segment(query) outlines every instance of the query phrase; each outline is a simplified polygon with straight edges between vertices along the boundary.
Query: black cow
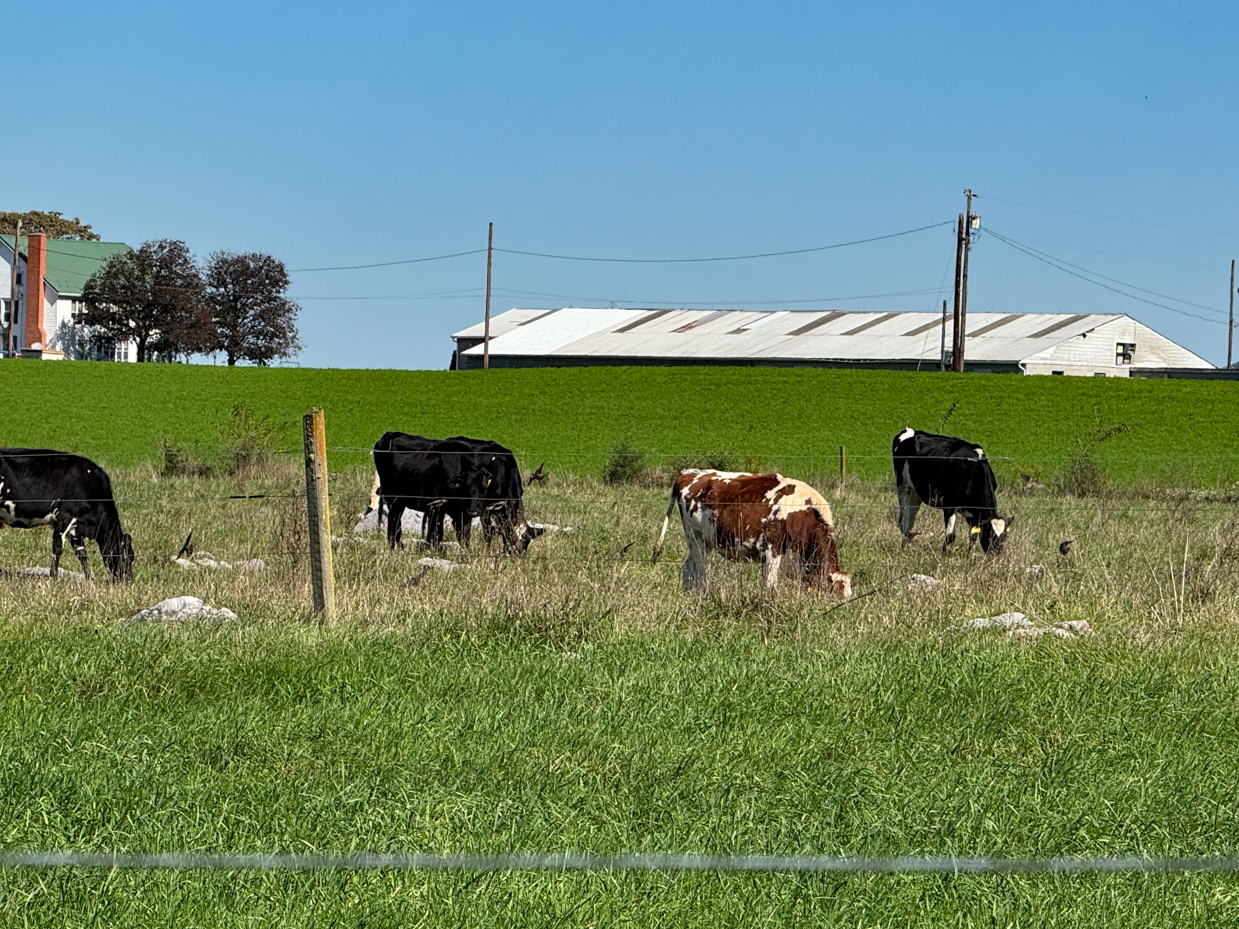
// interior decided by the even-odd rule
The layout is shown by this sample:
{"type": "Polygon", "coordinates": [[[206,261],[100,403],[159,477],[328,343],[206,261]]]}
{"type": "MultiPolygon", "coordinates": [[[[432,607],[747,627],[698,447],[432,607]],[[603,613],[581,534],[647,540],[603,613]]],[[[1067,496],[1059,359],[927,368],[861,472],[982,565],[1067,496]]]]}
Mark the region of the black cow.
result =
{"type": "Polygon", "coordinates": [[[460,437],[438,440],[388,431],[375,446],[377,505],[380,522],[386,507],[389,546],[400,544],[400,520],[406,507],[422,511],[426,542],[433,544],[442,542],[444,517],[451,517],[462,545],[469,545],[472,519],[479,516],[487,545],[497,532],[503,540],[505,550],[523,552],[540,531],[524,522],[520,473],[511,451],[493,442],[460,437]]]}
{"type": "Polygon", "coordinates": [[[65,539],[69,541],[81,564],[86,578],[91,577],[85,540],[96,539],[104,563],[114,581],[131,581],[134,557],[131,536],[123,531],[108,476],[104,470],[92,461],[76,455],[44,449],[0,448],[0,525],[22,528],[50,525],[53,531],[51,576],[56,578],[65,539]]]}
{"type": "Polygon", "coordinates": [[[388,544],[393,548],[402,544],[401,518],[405,509],[414,509],[424,513],[423,525],[426,541],[431,544],[441,544],[445,515],[451,516],[461,542],[467,544],[472,512],[481,509],[487,475],[473,463],[474,451],[463,444],[397,432],[387,432],[376,443],[373,451],[379,487],[378,507],[380,522],[386,508],[388,544]]]}
{"type": "Polygon", "coordinates": [[[524,516],[523,503],[523,483],[520,470],[513,452],[497,442],[457,436],[446,441],[460,443],[474,452],[473,466],[483,470],[486,476],[483,506],[478,514],[482,526],[484,542],[488,545],[496,534],[500,537],[505,550],[523,552],[531,540],[542,534],[542,529],[529,526],[524,516]]]}
{"type": "Polygon", "coordinates": [[[969,549],[978,534],[983,551],[990,554],[999,554],[1013,520],[999,517],[996,499],[997,481],[981,447],[957,438],[932,434],[908,428],[894,437],[892,452],[900,508],[899,525],[906,546],[913,538],[911,530],[922,502],[943,510],[946,530],[943,553],[955,537],[955,518],[957,513],[963,513],[969,527],[969,549]]]}

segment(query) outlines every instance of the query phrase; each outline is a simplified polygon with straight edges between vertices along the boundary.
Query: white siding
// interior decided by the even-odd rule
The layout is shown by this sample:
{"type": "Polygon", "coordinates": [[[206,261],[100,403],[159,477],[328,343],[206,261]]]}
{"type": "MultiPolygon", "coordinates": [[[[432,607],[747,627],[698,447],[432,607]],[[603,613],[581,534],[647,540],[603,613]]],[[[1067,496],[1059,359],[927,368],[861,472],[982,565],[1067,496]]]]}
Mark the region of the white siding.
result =
{"type": "Polygon", "coordinates": [[[1211,364],[1153,330],[1129,317],[1120,317],[1079,335],[1067,339],[1051,348],[1028,357],[1022,363],[1026,374],[1051,374],[1059,371],[1065,375],[1128,377],[1132,368],[1213,368],[1211,364]],[[1117,364],[1116,348],[1119,343],[1134,344],[1136,349],[1130,366],[1117,364]]]}

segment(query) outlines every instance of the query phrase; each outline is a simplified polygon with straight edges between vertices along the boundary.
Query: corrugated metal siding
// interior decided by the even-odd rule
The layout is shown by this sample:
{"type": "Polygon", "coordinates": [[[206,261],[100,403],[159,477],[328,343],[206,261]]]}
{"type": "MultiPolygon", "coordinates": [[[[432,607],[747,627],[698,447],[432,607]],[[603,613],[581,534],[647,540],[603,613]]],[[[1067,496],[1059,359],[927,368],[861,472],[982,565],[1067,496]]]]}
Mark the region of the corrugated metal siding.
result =
{"type": "MultiPolygon", "coordinates": [[[[512,356],[604,359],[685,362],[694,359],[763,363],[828,361],[921,364],[937,363],[940,351],[940,316],[936,313],[904,313],[824,311],[798,312],[688,310],[565,309],[537,319],[539,311],[513,310],[492,320],[492,334],[512,314],[529,314],[491,340],[491,356],[512,356]]],[[[970,365],[1013,365],[1079,339],[1092,360],[1097,344],[1108,341],[1109,364],[1113,365],[1114,338],[1109,334],[1095,340],[1085,334],[1109,325],[1139,326],[1133,319],[1115,314],[1041,314],[969,313],[968,322],[967,360],[970,365]]],[[[1143,326],[1141,334],[1129,340],[1148,345],[1151,364],[1167,358],[1179,367],[1207,363],[1143,326]]],[[[481,336],[479,326],[457,335],[481,336]]],[[[479,346],[469,349],[466,354],[481,355],[479,346]]],[[[1140,348],[1136,364],[1143,362],[1140,348]]]]}

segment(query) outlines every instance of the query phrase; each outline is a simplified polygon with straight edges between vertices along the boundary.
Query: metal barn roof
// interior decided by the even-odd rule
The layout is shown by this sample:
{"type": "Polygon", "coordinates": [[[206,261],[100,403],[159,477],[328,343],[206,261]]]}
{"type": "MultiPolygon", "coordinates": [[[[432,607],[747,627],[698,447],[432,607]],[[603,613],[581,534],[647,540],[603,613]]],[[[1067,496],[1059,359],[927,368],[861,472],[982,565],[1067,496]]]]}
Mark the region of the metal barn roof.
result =
{"type": "MultiPolygon", "coordinates": [[[[858,311],[778,311],[565,308],[552,310],[513,309],[492,319],[490,353],[494,365],[741,363],[745,364],[842,364],[933,367],[940,358],[942,318],[938,313],[858,311]]],[[[1007,369],[1110,322],[1131,319],[1122,314],[1000,313],[971,312],[967,318],[967,359],[970,366],[988,364],[1007,369]]],[[[480,367],[482,325],[456,332],[463,367],[480,367]]],[[[1206,362],[1159,336],[1182,353],[1184,364],[1212,367],[1206,362]]]]}

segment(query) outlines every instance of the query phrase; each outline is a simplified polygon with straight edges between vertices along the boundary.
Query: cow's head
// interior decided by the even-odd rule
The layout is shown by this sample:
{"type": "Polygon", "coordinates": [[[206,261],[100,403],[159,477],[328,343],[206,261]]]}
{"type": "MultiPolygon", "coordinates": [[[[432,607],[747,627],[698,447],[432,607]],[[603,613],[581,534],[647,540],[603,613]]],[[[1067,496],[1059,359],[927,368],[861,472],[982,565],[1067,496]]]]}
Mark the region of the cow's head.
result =
{"type": "Polygon", "coordinates": [[[1008,533],[1013,523],[1013,517],[1004,518],[999,516],[982,520],[980,527],[980,541],[982,549],[986,554],[1000,555],[1008,533]]]}
{"type": "Polygon", "coordinates": [[[850,575],[840,572],[832,572],[827,577],[827,587],[833,595],[845,600],[852,598],[852,584],[850,575]]]}
{"type": "Polygon", "coordinates": [[[132,579],[132,570],[135,557],[131,534],[119,532],[110,536],[110,544],[101,547],[102,559],[114,582],[129,583],[132,579]]]}

